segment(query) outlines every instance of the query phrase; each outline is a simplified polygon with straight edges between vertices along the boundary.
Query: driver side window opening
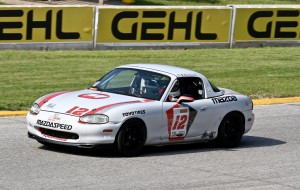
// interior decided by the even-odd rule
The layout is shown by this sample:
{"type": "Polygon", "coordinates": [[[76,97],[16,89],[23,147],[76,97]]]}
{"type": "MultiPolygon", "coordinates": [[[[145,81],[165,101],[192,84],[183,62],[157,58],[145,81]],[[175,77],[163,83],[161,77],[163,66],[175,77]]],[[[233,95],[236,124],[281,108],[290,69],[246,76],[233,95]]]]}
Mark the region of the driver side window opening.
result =
{"type": "Polygon", "coordinates": [[[140,72],[134,75],[136,75],[130,86],[130,93],[133,94],[140,96],[144,98],[156,100],[159,100],[163,94],[165,90],[165,89],[169,83],[170,79],[169,77],[155,73],[149,72],[147,71],[148,72],[143,71],[145,72],[140,72]]]}
{"type": "Polygon", "coordinates": [[[186,77],[182,78],[178,78],[176,82],[174,84],[171,91],[168,96],[167,101],[171,101],[172,102],[177,101],[180,96],[186,96],[191,97],[196,100],[203,99],[205,96],[204,92],[203,83],[201,79],[197,77],[186,77]]]}

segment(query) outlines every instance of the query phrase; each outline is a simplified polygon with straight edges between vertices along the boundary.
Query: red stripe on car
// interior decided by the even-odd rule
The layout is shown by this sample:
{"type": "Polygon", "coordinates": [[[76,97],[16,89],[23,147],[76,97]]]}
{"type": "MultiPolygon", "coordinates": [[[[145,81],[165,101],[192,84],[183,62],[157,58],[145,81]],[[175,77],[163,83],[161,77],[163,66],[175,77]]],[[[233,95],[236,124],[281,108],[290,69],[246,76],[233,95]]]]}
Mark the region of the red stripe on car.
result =
{"type": "Polygon", "coordinates": [[[143,101],[137,100],[133,100],[135,101],[122,102],[111,104],[100,107],[93,110],[85,114],[85,115],[89,115],[94,114],[101,110],[111,107],[117,105],[132,103],[138,103],[143,101]]]}
{"type": "Polygon", "coordinates": [[[66,92],[61,92],[55,93],[46,97],[39,102],[38,105],[41,107],[42,106],[50,100],[54,98],[63,94],[65,94],[70,92],[72,91],[64,91],[66,92]]]}

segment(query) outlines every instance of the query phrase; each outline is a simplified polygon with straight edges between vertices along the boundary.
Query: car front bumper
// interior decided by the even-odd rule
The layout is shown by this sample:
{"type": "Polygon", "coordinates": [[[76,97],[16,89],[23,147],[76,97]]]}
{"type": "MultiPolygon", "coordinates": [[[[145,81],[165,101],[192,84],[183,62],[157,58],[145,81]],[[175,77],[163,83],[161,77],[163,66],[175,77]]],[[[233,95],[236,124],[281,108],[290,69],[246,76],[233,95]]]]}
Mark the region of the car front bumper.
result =
{"type": "Polygon", "coordinates": [[[114,144],[96,144],[76,143],[72,143],[57,141],[52,140],[40,137],[29,132],[28,133],[28,137],[32,139],[34,139],[43,144],[51,144],[63,146],[67,146],[71,147],[80,148],[93,149],[91,148],[100,149],[113,148],[114,146],[114,144]]]}
{"type": "Polygon", "coordinates": [[[245,117],[245,133],[244,131],[245,135],[248,131],[249,132],[253,125],[254,124],[255,116],[252,110],[247,111],[243,112],[243,113],[245,117]]]}
{"type": "Polygon", "coordinates": [[[40,142],[69,146],[85,148],[92,148],[110,145],[114,144],[115,138],[120,127],[122,123],[117,123],[111,122],[104,124],[88,124],[79,122],[79,117],[70,115],[53,113],[51,112],[42,111],[37,115],[27,114],[27,121],[28,137],[35,139],[40,142]],[[53,121],[53,114],[59,119],[53,121]]]}

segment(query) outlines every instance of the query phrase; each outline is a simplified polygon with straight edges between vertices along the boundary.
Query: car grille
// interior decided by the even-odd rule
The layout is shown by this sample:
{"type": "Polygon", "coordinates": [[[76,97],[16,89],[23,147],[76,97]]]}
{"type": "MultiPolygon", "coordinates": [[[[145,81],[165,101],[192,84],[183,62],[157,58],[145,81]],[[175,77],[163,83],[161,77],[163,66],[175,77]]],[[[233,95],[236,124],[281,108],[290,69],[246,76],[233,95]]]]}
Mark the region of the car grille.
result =
{"type": "Polygon", "coordinates": [[[42,134],[58,138],[67,139],[77,139],[79,138],[78,134],[74,133],[59,131],[48,129],[42,128],[38,128],[38,129],[42,134]]]}

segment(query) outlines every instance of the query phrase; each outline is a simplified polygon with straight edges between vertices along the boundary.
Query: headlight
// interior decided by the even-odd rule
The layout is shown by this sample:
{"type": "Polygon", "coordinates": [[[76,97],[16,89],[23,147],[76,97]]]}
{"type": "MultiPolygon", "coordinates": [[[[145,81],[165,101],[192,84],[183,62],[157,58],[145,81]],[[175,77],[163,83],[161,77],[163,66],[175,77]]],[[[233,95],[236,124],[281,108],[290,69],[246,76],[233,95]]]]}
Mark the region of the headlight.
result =
{"type": "Polygon", "coordinates": [[[109,117],[105,115],[101,114],[96,114],[92,115],[87,115],[81,116],[79,120],[82,122],[86,123],[97,124],[104,124],[109,122],[109,117]]]}
{"type": "Polygon", "coordinates": [[[34,103],[30,109],[30,113],[35,115],[39,113],[40,111],[40,106],[36,103],[34,103]]]}

